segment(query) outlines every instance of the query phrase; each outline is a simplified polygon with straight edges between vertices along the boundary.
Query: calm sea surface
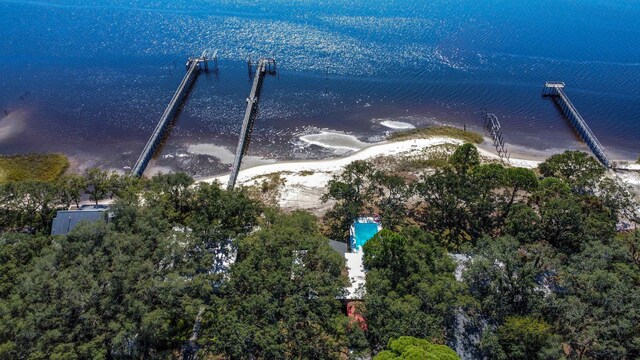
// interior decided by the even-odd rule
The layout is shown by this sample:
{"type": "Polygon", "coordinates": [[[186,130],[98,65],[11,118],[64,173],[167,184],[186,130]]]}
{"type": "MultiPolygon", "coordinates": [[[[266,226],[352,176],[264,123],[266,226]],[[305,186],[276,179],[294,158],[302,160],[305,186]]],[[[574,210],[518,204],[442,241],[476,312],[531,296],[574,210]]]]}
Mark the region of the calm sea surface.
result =
{"type": "Polygon", "coordinates": [[[614,158],[635,159],[640,151],[640,2],[632,1],[419,0],[389,0],[151,1],[81,0],[29,1],[0,1],[0,154],[61,151],[87,164],[123,169],[132,166],[185,72],[185,59],[207,48],[219,48],[220,74],[201,75],[158,157],[156,166],[178,168],[200,175],[221,172],[227,167],[215,157],[188,153],[189,145],[207,143],[234,149],[250,85],[245,59],[272,56],[278,59],[280,76],[266,79],[250,151],[252,155],[281,158],[325,157],[328,151],[305,146],[297,137],[325,129],[353,134],[363,141],[380,140],[389,129],[379,124],[386,119],[419,125],[448,124],[480,129],[482,108],[499,116],[507,142],[540,149],[584,148],[551,102],[540,97],[545,80],[565,81],[568,95],[614,158]]]}

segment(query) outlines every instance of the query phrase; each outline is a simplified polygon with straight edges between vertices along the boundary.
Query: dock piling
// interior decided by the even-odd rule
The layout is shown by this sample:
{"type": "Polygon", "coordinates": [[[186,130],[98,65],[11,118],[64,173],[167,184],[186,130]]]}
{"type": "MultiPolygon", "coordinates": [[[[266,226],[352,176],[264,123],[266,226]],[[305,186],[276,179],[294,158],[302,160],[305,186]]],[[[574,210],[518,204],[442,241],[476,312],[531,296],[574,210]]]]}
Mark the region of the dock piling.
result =
{"type": "Polygon", "coordinates": [[[594,155],[605,167],[610,168],[612,167],[612,163],[605,151],[604,148],[570,100],[564,91],[565,83],[561,82],[545,82],[542,93],[542,97],[550,97],[558,106],[563,114],[571,123],[576,131],[589,147],[594,155]]]}
{"type": "Polygon", "coordinates": [[[491,113],[487,113],[486,110],[483,110],[482,114],[485,127],[487,131],[491,137],[493,141],[494,146],[500,158],[503,162],[510,163],[510,157],[508,152],[505,147],[505,142],[502,134],[501,125],[496,115],[491,113]]]}
{"type": "MultiPolygon", "coordinates": [[[[262,58],[258,60],[252,86],[251,91],[247,100],[247,105],[235,154],[235,157],[228,183],[227,189],[232,191],[235,185],[243,158],[248,150],[248,146],[250,142],[254,123],[258,113],[258,104],[264,78],[267,74],[272,75],[276,75],[276,63],[274,58],[262,58]]],[[[248,60],[249,73],[251,74],[251,60],[248,60]]]]}
{"type": "MultiPolygon", "coordinates": [[[[188,59],[186,65],[187,71],[184,77],[162,115],[152,134],[131,171],[132,176],[141,177],[143,174],[149,162],[159,146],[162,139],[171,121],[174,117],[186,98],[199,74],[203,71],[208,71],[209,51],[205,50],[200,57],[188,59]]],[[[217,71],[217,49],[213,54],[214,63],[217,71]]]]}

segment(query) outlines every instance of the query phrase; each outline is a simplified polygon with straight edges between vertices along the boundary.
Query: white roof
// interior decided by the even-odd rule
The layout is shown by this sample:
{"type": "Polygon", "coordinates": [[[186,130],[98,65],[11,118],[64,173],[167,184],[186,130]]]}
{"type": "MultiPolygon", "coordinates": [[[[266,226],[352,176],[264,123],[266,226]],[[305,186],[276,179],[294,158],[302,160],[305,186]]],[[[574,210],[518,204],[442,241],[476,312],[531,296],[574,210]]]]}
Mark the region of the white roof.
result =
{"type": "Polygon", "coordinates": [[[351,285],[346,289],[347,291],[346,299],[351,300],[360,300],[364,298],[365,290],[364,286],[366,281],[366,278],[363,263],[363,258],[364,252],[361,250],[357,252],[345,253],[346,264],[348,271],[349,280],[351,285]]]}

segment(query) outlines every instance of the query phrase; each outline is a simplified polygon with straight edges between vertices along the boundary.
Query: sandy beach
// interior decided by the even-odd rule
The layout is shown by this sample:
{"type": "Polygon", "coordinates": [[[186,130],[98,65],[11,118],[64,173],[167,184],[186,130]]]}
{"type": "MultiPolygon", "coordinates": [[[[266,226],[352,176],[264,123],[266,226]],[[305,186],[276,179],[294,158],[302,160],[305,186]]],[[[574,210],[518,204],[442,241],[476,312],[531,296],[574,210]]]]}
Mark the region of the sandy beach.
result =
{"type": "MultiPolygon", "coordinates": [[[[241,170],[238,177],[237,184],[244,185],[250,184],[256,177],[274,173],[287,173],[310,172],[332,173],[340,170],[352,162],[358,160],[369,160],[381,156],[409,156],[422,152],[424,149],[447,144],[462,145],[464,141],[447,137],[433,137],[425,139],[416,139],[400,141],[385,141],[371,145],[350,155],[336,159],[300,161],[286,161],[246,168],[241,170]]],[[[534,168],[548,156],[529,155],[531,156],[510,159],[511,166],[530,168],[534,168]]],[[[494,152],[490,151],[490,144],[485,144],[477,147],[482,157],[499,160],[499,156],[494,152]]],[[[229,178],[228,174],[199,180],[208,182],[217,181],[226,184],[229,178]]]]}
{"type": "MultiPolygon", "coordinates": [[[[321,160],[293,161],[287,161],[258,165],[250,164],[239,173],[236,185],[248,187],[259,185],[276,177],[281,183],[276,190],[275,203],[285,210],[306,210],[320,216],[333,205],[329,203],[322,203],[321,198],[326,191],[327,185],[334,175],[338,174],[350,163],[357,160],[370,160],[386,157],[396,158],[401,157],[409,158],[424,155],[425,151],[446,145],[462,145],[464,141],[449,137],[432,137],[398,141],[386,141],[370,144],[349,140],[350,147],[354,150],[351,154],[340,158],[321,160]]],[[[543,151],[535,150],[523,147],[511,146],[509,166],[533,169],[551,155],[563,152],[565,149],[550,149],[543,151]]],[[[638,192],[640,188],[640,174],[637,170],[640,166],[631,165],[627,171],[616,171],[616,176],[638,192]]],[[[490,139],[486,138],[483,144],[477,145],[480,154],[484,161],[501,161],[490,139]]],[[[230,176],[226,174],[197,180],[211,183],[216,181],[226,186],[230,176]]],[[[319,140],[315,145],[331,148],[336,147],[344,147],[330,141],[326,144],[319,140]]],[[[311,138],[315,141],[320,139],[311,138]]]]}
{"type": "MultiPolygon", "coordinates": [[[[240,170],[237,181],[237,186],[249,186],[260,185],[269,175],[277,174],[283,183],[278,190],[276,202],[283,209],[298,209],[307,210],[321,216],[332,204],[323,204],[320,199],[333,175],[337,174],[346,166],[355,160],[370,160],[381,157],[407,157],[418,156],[428,149],[449,144],[457,146],[462,145],[464,141],[448,137],[432,137],[400,141],[388,141],[372,144],[347,156],[335,159],[300,161],[287,161],[250,167],[240,170]]],[[[534,168],[550,154],[531,154],[527,156],[511,157],[510,166],[534,168]]],[[[500,160],[499,156],[492,150],[491,143],[485,141],[484,145],[477,146],[481,156],[487,160],[500,160]]],[[[216,181],[226,186],[229,179],[229,174],[202,179],[198,181],[212,182],[216,181]]]]}

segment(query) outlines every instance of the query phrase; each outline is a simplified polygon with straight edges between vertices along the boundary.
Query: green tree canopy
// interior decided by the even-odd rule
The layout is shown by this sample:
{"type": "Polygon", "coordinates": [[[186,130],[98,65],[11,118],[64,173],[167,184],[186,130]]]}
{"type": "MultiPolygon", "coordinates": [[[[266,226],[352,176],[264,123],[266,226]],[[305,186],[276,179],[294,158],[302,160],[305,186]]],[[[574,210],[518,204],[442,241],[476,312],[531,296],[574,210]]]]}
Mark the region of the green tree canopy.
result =
{"type": "Polygon", "coordinates": [[[557,339],[554,339],[553,328],[543,320],[527,316],[511,316],[506,318],[504,323],[498,328],[498,342],[506,354],[508,354],[508,359],[518,360],[557,359],[560,354],[560,348],[557,339]]]}
{"type": "Polygon", "coordinates": [[[107,197],[111,188],[109,181],[110,179],[110,174],[107,172],[96,168],[92,168],[85,171],[86,186],[87,186],[85,190],[91,200],[98,204],[98,201],[107,197]]]}
{"type": "Polygon", "coordinates": [[[477,149],[474,145],[469,143],[465,143],[457,149],[449,159],[450,162],[459,173],[463,173],[476,166],[480,164],[480,157],[479,153],[477,149]]]}
{"type": "Polygon", "coordinates": [[[343,172],[329,181],[327,193],[322,198],[323,201],[335,200],[336,202],[332,209],[328,211],[324,218],[329,228],[329,236],[335,240],[346,240],[348,237],[348,229],[352,222],[358,215],[364,211],[371,211],[375,194],[381,195],[381,191],[375,184],[373,180],[375,173],[375,168],[370,162],[364,161],[355,161],[346,166],[343,172]]]}
{"type": "Polygon", "coordinates": [[[210,319],[203,325],[214,340],[212,347],[214,351],[230,358],[282,359],[287,358],[340,358],[347,341],[346,335],[347,319],[342,313],[339,299],[347,280],[341,275],[344,262],[341,256],[329,247],[328,242],[318,231],[315,218],[306,213],[296,212],[291,215],[267,215],[265,227],[239,243],[237,260],[231,269],[228,280],[221,289],[222,297],[218,313],[209,313],[210,319]]]}
{"type": "Polygon", "coordinates": [[[453,273],[455,265],[444,249],[434,244],[433,237],[416,228],[408,228],[399,233],[383,230],[364,245],[364,264],[367,269],[366,279],[365,312],[369,330],[368,336],[371,348],[375,351],[379,350],[387,344],[390,338],[405,335],[443,340],[447,333],[447,326],[452,320],[455,308],[465,300],[458,297],[464,292],[463,286],[455,280],[453,273]]]}
{"type": "MultiPolygon", "coordinates": [[[[228,258],[233,253],[234,243],[254,229],[262,208],[240,191],[224,192],[214,184],[187,189],[191,179],[180,177],[171,181],[158,180],[165,185],[140,190],[144,198],[154,201],[139,201],[140,196],[120,195],[112,209],[116,220],[111,224],[100,223],[79,225],[67,236],[41,237],[25,234],[0,234],[1,281],[0,286],[0,358],[58,359],[170,358],[192,332],[196,316],[202,308],[215,308],[219,301],[216,294],[224,275],[219,266],[220,258],[228,258]],[[176,205],[178,199],[197,206],[176,205]],[[174,187],[180,187],[180,194],[168,191],[174,187]],[[172,219],[162,214],[177,214],[172,219]]],[[[33,213],[45,213],[39,200],[34,202],[39,209],[33,213]]],[[[139,186],[137,180],[130,185],[139,186]]]]}
{"type": "Polygon", "coordinates": [[[606,170],[596,159],[581,151],[566,151],[563,153],[552,156],[539,165],[539,169],[543,176],[548,177],[557,177],[567,181],[576,191],[581,192],[592,190],[604,174],[606,170]]]}
{"type": "Polygon", "coordinates": [[[453,350],[445,345],[434,344],[426,340],[408,336],[402,336],[398,338],[390,340],[386,350],[383,351],[374,357],[374,360],[393,360],[397,359],[434,360],[459,360],[460,358],[453,350]]]}

